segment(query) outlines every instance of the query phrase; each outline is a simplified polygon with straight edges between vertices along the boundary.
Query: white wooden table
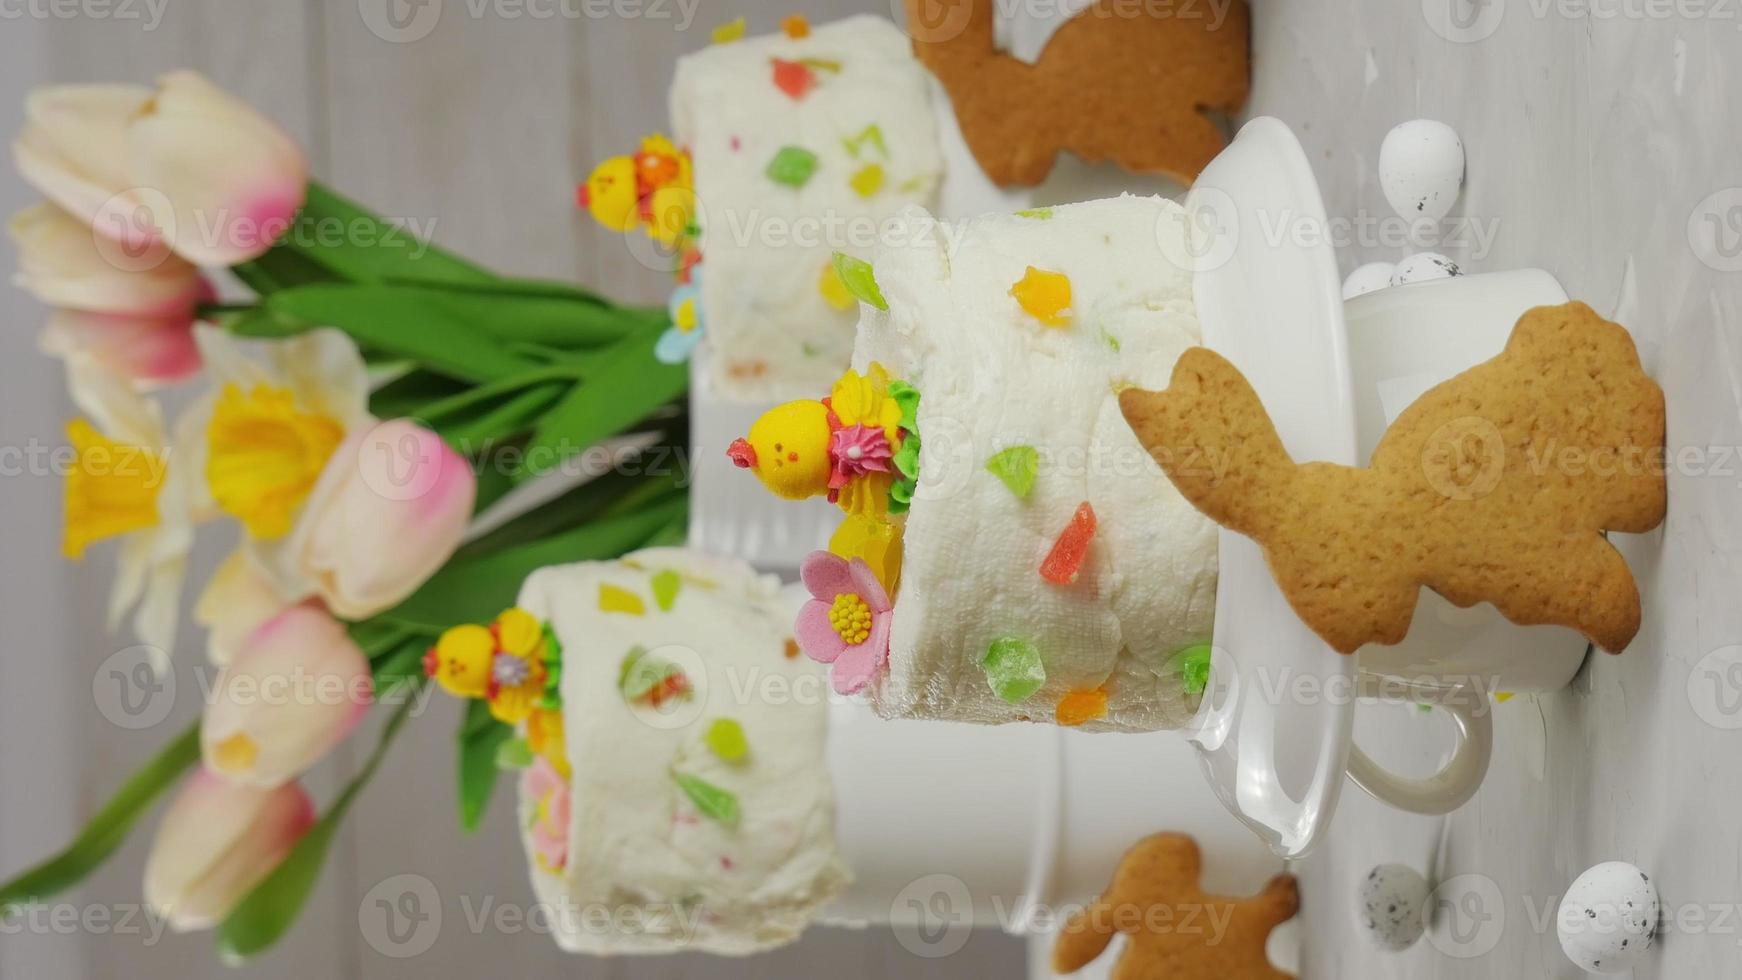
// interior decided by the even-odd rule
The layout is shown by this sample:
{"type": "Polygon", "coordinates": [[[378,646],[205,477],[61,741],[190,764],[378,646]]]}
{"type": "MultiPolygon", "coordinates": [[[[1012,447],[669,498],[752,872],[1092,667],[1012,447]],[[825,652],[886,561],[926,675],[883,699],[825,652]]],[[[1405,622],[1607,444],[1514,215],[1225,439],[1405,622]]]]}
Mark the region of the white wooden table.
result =
{"type": "MultiPolygon", "coordinates": [[[[1423,14],[1443,0],[1374,0],[1358,5],[1295,0],[1256,4],[1254,111],[1283,117],[1306,143],[1333,217],[1388,216],[1374,176],[1379,138],[1396,121],[1430,115],[1459,129],[1470,159],[1465,195],[1454,212],[1494,237],[1486,248],[1444,248],[1476,271],[1540,265],[1603,312],[1619,309],[1669,396],[1669,446],[1712,450],[1670,476],[1670,515],[1662,531],[1624,543],[1647,597],[1644,631],[1625,657],[1594,660],[1569,691],[1499,707],[1495,768],[1480,796],[1452,818],[1444,863],[1451,905],[1428,940],[1402,956],[1370,952],[1354,929],[1354,882],[1376,861],[1425,862],[1439,823],[1388,812],[1351,790],[1326,847],[1305,865],[1306,977],[1578,977],[1553,938],[1552,908],[1571,877],[1597,860],[1627,858],[1654,874],[1669,912],[1682,914],[1645,977],[1728,977],[1742,968],[1742,822],[1742,675],[1727,651],[1742,638],[1742,338],[1742,12],[1710,3],[1705,16],[1647,16],[1663,7],[1613,0],[1580,17],[1581,4],[1486,0],[1456,42],[1436,34],[1423,14]]],[[[168,0],[156,22],[115,17],[5,19],[0,34],[0,129],[16,131],[22,89],[40,81],[140,80],[175,66],[197,67],[281,119],[310,149],[319,176],[386,213],[430,227],[441,242],[507,270],[605,285],[622,298],[656,300],[663,284],[570,207],[572,185],[592,163],[663,123],[664,89],[675,54],[702,45],[712,24],[743,11],[762,29],[795,7],[820,20],[855,9],[888,10],[879,0],[748,1],[701,11],[684,31],[675,4],[664,18],[533,17],[534,5],[431,0],[441,14],[425,36],[395,42],[369,30],[356,0],[168,0]]],[[[452,705],[437,702],[360,804],[303,923],[251,976],[371,978],[551,973],[628,978],[694,976],[1017,976],[1022,944],[986,934],[947,960],[915,959],[884,933],[817,932],[792,949],[754,960],[601,961],[563,957],[544,936],[476,933],[468,920],[485,902],[526,903],[523,862],[501,804],[478,837],[461,839],[452,816],[452,705]],[[359,910],[374,885],[408,871],[432,880],[448,923],[431,951],[405,960],[381,955],[359,930],[359,910]]],[[[101,663],[120,646],[98,622],[109,576],[101,557],[75,569],[57,562],[58,478],[9,470],[0,482],[0,537],[7,545],[0,603],[0,872],[54,849],[132,767],[197,713],[197,697],[181,697],[163,723],[139,732],[103,723],[90,692],[101,663]]],[[[199,977],[221,973],[204,936],[146,940],[114,930],[49,929],[0,937],[0,978],[199,977]]],[[[3,292],[10,328],[0,332],[0,448],[59,444],[67,407],[57,378],[30,348],[41,310],[12,289],[3,292]]],[[[1431,767],[1436,721],[1407,710],[1363,713],[1364,740],[1389,744],[1391,761],[1431,767]]],[[[144,836],[70,900],[85,909],[137,902],[144,836]]],[[[1339,249],[1344,269],[1404,250],[1358,239],[1339,249]]],[[[190,634],[177,653],[183,692],[194,690],[201,647],[190,634]]],[[[11,212],[31,197],[10,175],[0,177],[0,203],[11,212]]],[[[350,766],[343,758],[312,784],[328,796],[350,766]]],[[[202,548],[192,579],[201,581],[225,548],[202,548]]]]}

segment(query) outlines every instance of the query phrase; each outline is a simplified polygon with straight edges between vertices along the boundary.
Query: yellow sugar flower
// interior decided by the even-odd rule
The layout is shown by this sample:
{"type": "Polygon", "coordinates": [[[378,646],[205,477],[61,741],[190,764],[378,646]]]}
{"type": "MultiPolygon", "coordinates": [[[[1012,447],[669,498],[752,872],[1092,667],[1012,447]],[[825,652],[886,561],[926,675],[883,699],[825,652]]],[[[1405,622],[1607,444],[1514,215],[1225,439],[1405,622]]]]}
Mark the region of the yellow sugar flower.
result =
{"type": "Polygon", "coordinates": [[[829,404],[843,426],[862,425],[881,428],[892,446],[898,444],[901,415],[901,408],[888,394],[888,387],[891,379],[886,369],[879,363],[873,362],[864,376],[848,369],[832,388],[829,404]]]}
{"type": "Polygon", "coordinates": [[[533,711],[526,721],[526,736],[528,745],[534,753],[547,759],[561,776],[567,778],[571,773],[564,737],[564,717],[561,711],[539,709],[533,711]]]}
{"type": "Polygon", "coordinates": [[[155,527],[162,521],[157,505],[167,470],[164,456],[145,447],[125,445],[108,438],[82,418],[69,423],[67,433],[75,454],[73,467],[68,471],[65,492],[65,520],[62,553],[71,560],[81,558],[86,548],[94,542],[155,527]]]}
{"type": "Polygon", "coordinates": [[[318,412],[302,410],[290,389],[258,384],[246,392],[234,384],[226,384],[215,403],[208,431],[208,452],[205,473],[214,501],[226,512],[238,518],[253,538],[278,539],[291,531],[297,510],[313,489],[324,467],[345,435],[342,423],[318,412]]]}

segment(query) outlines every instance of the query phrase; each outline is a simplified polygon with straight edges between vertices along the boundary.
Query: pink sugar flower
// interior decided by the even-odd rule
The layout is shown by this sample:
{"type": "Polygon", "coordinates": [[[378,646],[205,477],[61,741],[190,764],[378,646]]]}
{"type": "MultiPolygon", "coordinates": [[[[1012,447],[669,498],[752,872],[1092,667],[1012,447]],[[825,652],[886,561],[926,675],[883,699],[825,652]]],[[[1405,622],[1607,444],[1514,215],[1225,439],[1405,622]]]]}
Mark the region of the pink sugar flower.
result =
{"type": "Polygon", "coordinates": [[[839,428],[832,434],[829,449],[832,468],[829,483],[830,490],[840,489],[853,479],[870,472],[890,472],[893,452],[883,429],[856,424],[839,428]]]}
{"type": "Polygon", "coordinates": [[[885,590],[863,558],[847,560],[824,550],[810,554],[801,566],[801,578],[813,597],[800,610],[795,626],[796,639],[807,656],[820,663],[832,664],[832,685],[837,692],[848,696],[864,690],[888,660],[892,606],[885,590]]]}
{"type": "Polygon", "coordinates": [[[524,776],[524,794],[533,801],[534,810],[530,830],[532,843],[541,866],[552,874],[566,868],[571,807],[570,789],[567,782],[545,756],[539,756],[524,776]]]}

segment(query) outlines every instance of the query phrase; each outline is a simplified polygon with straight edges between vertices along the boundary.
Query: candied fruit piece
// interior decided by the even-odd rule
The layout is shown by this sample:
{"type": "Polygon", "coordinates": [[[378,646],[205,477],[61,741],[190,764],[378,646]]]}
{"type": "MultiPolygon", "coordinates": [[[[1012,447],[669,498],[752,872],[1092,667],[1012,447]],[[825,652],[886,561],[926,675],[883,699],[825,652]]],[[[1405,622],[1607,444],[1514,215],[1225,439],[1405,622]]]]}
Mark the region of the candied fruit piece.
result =
{"type": "Polygon", "coordinates": [[[741,724],[734,719],[723,718],[713,721],[704,737],[705,743],[711,752],[721,759],[729,762],[743,759],[748,754],[748,743],[741,724]]]}
{"type": "Polygon", "coordinates": [[[645,603],[637,594],[618,586],[609,584],[601,584],[599,591],[598,605],[601,612],[616,612],[639,616],[645,615],[645,603]]]}
{"type": "Polygon", "coordinates": [[[1105,718],[1108,712],[1107,695],[1104,689],[1098,688],[1090,691],[1073,691],[1062,697],[1055,708],[1055,717],[1058,724],[1068,727],[1079,726],[1088,722],[1105,718]]]}
{"type": "Polygon", "coordinates": [[[1076,581],[1087,555],[1090,544],[1097,528],[1097,519],[1091,504],[1086,501],[1079,505],[1072,517],[1070,524],[1062,531],[1040,567],[1040,575],[1048,581],[1060,585],[1069,585],[1076,581]]]}
{"type": "Polygon", "coordinates": [[[765,172],[769,178],[777,183],[796,188],[804,186],[811,178],[817,169],[818,161],[816,155],[807,149],[795,146],[785,146],[778,151],[770,162],[765,172]]]}
{"type": "Polygon", "coordinates": [[[1008,704],[1020,704],[1041,688],[1045,683],[1046,675],[1040,652],[1032,642],[1016,637],[1002,637],[993,641],[981,663],[992,691],[1008,704]]]}
{"type": "Polygon", "coordinates": [[[994,475],[1019,499],[1026,499],[1034,486],[1039,468],[1039,453],[1033,446],[1021,445],[1007,448],[992,456],[986,463],[986,469],[994,475]]]}
{"type": "Polygon", "coordinates": [[[1029,265],[1022,279],[1011,287],[1010,292],[1024,311],[1046,326],[1062,327],[1070,325],[1071,284],[1065,274],[1038,269],[1029,265]]]}
{"type": "Polygon", "coordinates": [[[804,63],[775,58],[772,61],[773,81],[776,87],[795,101],[802,100],[817,85],[817,77],[814,71],[804,63]]]}

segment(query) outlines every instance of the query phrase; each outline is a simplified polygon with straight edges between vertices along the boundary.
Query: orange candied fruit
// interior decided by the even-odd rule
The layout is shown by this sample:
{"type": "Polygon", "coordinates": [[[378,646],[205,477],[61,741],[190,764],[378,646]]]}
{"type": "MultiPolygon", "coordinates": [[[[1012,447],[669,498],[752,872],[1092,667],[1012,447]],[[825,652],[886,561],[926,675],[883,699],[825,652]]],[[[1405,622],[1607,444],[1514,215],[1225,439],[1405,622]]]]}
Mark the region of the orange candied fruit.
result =
{"type": "Polygon", "coordinates": [[[1104,687],[1088,691],[1074,691],[1066,694],[1058,703],[1055,710],[1056,721],[1060,726],[1073,727],[1104,718],[1108,715],[1108,698],[1104,687]]]}
{"type": "Polygon", "coordinates": [[[799,14],[787,16],[782,22],[782,29],[786,36],[793,39],[800,39],[810,36],[810,26],[807,18],[799,14]]]}
{"type": "Polygon", "coordinates": [[[1077,579],[1098,524],[1096,515],[1090,503],[1084,500],[1077,508],[1068,526],[1062,531],[1040,567],[1040,574],[1047,581],[1060,585],[1072,585],[1077,579]]]}
{"type": "Polygon", "coordinates": [[[1022,309],[1045,326],[1064,327],[1071,323],[1071,282],[1063,273],[1047,271],[1028,266],[1022,279],[1015,283],[1009,291],[1022,309]]]}

